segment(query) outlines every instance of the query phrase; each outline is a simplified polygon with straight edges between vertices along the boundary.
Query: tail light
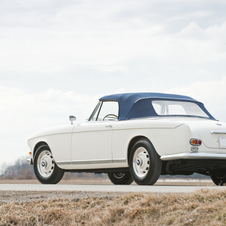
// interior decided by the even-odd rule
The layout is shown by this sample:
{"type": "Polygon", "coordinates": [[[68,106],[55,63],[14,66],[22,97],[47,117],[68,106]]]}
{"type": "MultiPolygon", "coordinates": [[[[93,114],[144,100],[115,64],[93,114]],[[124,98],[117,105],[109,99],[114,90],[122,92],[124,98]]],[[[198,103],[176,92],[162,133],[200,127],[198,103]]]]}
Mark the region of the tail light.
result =
{"type": "Polygon", "coordinates": [[[195,139],[193,138],[191,139],[190,140],[190,144],[193,146],[200,146],[202,143],[203,142],[199,139],[195,139]]]}

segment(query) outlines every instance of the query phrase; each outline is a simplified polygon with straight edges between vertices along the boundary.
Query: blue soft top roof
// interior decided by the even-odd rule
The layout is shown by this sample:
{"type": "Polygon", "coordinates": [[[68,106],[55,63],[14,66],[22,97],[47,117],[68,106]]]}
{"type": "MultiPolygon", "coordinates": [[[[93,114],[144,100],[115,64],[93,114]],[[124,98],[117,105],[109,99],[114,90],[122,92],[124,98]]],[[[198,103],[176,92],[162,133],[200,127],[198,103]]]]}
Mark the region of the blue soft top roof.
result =
{"type": "Polygon", "coordinates": [[[149,99],[158,99],[179,100],[190,101],[194,102],[199,103],[200,107],[212,117],[213,118],[207,111],[203,105],[203,104],[190,97],[182,95],[171,94],[157,93],[126,93],[122,94],[118,94],[108,95],[103,97],[98,100],[103,101],[117,101],[119,104],[119,115],[118,119],[120,120],[124,120],[132,118],[146,117],[151,116],[156,116],[156,112],[155,114],[151,105],[146,102],[151,100],[149,99]]]}
{"type": "Polygon", "coordinates": [[[182,95],[170,94],[158,93],[154,93],[148,92],[150,93],[130,93],[116,94],[104,96],[105,97],[100,98],[100,100],[114,100],[120,102],[128,101],[129,100],[133,102],[137,101],[138,99],[147,98],[162,98],[173,99],[190,100],[194,100],[193,98],[186,96],[182,95]]]}

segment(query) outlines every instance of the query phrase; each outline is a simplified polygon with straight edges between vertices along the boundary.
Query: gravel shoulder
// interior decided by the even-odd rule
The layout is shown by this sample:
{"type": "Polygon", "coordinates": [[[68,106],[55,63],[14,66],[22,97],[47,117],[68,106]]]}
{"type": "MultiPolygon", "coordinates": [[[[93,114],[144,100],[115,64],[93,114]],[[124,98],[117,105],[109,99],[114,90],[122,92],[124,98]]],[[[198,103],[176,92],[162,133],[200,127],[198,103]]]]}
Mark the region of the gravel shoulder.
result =
{"type": "MultiPolygon", "coordinates": [[[[209,179],[188,179],[190,180],[182,179],[174,179],[176,180],[168,179],[161,179],[157,181],[157,182],[154,186],[170,185],[189,186],[214,186],[213,182],[209,179]]],[[[85,185],[112,185],[112,184],[109,179],[105,178],[104,179],[100,178],[76,178],[74,179],[67,180],[65,179],[61,180],[58,184],[66,184],[85,185]]],[[[40,183],[37,179],[27,180],[15,180],[17,179],[12,180],[8,180],[0,179],[0,187],[2,183],[3,184],[40,184],[40,183]]],[[[132,185],[134,185],[137,183],[133,182],[132,185]]]]}
{"type": "MultiPolygon", "coordinates": [[[[115,198],[115,197],[127,194],[123,192],[95,192],[73,191],[44,191],[46,192],[40,191],[0,191],[0,203],[13,203],[30,202],[44,200],[56,200],[60,199],[79,200],[83,198],[95,197],[108,198],[115,198]]],[[[156,185],[171,185],[199,186],[213,186],[213,182],[206,180],[198,180],[188,181],[184,180],[178,181],[174,181],[174,182],[165,180],[167,181],[161,181],[156,183],[156,185]]],[[[112,183],[107,179],[102,179],[96,178],[98,179],[83,179],[67,180],[63,180],[58,184],[70,184],[91,185],[97,185],[95,184],[104,185],[111,185],[112,183]]],[[[41,184],[36,180],[0,180],[0,187],[2,183],[3,184],[41,184]]]]}
{"type": "MultiPolygon", "coordinates": [[[[77,201],[83,198],[94,197],[101,197],[103,198],[108,197],[112,197],[120,196],[125,194],[127,193],[113,192],[93,192],[71,191],[44,191],[46,192],[40,191],[0,191],[0,203],[15,203],[30,202],[44,200],[53,200],[64,199],[75,200],[77,201]]],[[[89,184],[96,185],[94,184],[108,185],[112,184],[109,180],[97,178],[97,179],[89,179],[84,178],[84,179],[67,180],[63,180],[58,184],[78,184],[89,185],[89,184]]],[[[40,184],[38,180],[0,180],[0,187],[1,185],[2,184],[40,184]]]]}
{"type": "Polygon", "coordinates": [[[121,193],[117,192],[113,193],[111,192],[107,193],[103,192],[85,192],[75,191],[71,192],[65,191],[61,191],[51,192],[47,191],[43,192],[37,191],[0,191],[0,203],[15,203],[30,202],[44,200],[49,200],[68,199],[74,201],[78,201],[83,198],[95,197],[108,198],[112,198],[126,194],[127,193],[121,193]]]}

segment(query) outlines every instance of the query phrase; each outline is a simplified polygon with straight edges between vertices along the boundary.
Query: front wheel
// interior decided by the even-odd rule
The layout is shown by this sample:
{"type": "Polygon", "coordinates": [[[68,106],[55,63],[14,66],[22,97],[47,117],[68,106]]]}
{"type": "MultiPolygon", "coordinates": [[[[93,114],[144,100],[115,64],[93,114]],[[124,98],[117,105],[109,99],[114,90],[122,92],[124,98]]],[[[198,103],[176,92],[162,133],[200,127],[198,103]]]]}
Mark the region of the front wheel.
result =
{"type": "Polygon", "coordinates": [[[124,173],[108,173],[108,176],[111,182],[116,185],[130,185],[133,181],[133,179],[130,173],[131,172],[128,172],[124,173]]]}
{"type": "Polygon", "coordinates": [[[42,184],[55,184],[59,182],[62,178],[64,174],[64,170],[60,169],[56,164],[52,154],[48,146],[46,145],[44,145],[39,147],[35,154],[34,161],[34,171],[37,178],[42,184]]]}
{"type": "Polygon", "coordinates": [[[148,140],[144,139],[141,139],[136,142],[132,148],[130,155],[129,162],[130,171],[133,178],[136,183],[140,185],[153,185],[158,179],[161,173],[162,163],[162,162],[159,156],[152,145],[148,140]]]}
{"type": "Polygon", "coordinates": [[[226,175],[211,175],[211,178],[215,185],[220,186],[224,186],[226,183],[226,175]]]}

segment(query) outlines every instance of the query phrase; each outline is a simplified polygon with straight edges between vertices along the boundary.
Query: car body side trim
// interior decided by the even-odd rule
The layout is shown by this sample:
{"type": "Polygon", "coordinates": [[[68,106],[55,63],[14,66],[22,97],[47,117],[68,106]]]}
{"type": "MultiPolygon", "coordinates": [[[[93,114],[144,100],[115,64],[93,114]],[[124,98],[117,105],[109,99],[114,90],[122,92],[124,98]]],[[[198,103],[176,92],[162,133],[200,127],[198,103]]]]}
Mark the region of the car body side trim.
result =
{"type": "Polygon", "coordinates": [[[166,161],[172,160],[185,159],[225,159],[226,161],[226,154],[222,154],[206,153],[182,153],[178,154],[170,155],[160,156],[161,160],[166,161]]]}
{"type": "Polygon", "coordinates": [[[226,134],[226,131],[211,131],[211,134],[226,134]]]}
{"type": "Polygon", "coordinates": [[[82,160],[66,161],[58,161],[56,162],[58,166],[59,165],[76,165],[91,164],[99,164],[114,163],[125,163],[126,161],[126,159],[107,159],[103,160],[88,160],[90,161],[84,160],[86,161],[82,160]]]}

